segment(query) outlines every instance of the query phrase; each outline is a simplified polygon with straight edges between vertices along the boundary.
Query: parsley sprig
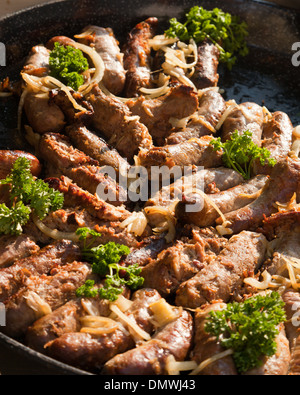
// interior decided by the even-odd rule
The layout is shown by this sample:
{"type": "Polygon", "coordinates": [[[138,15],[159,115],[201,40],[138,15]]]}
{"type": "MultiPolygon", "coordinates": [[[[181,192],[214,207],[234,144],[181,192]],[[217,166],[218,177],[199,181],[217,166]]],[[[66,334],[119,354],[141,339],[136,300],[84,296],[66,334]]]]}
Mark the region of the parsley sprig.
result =
{"type": "Polygon", "coordinates": [[[9,208],[6,204],[0,204],[0,234],[5,234],[18,235],[22,233],[23,227],[29,219],[32,212],[42,220],[52,211],[58,210],[63,207],[64,197],[61,193],[49,187],[49,185],[41,179],[36,179],[32,174],[30,170],[30,161],[24,157],[20,157],[15,162],[11,173],[4,179],[0,180],[0,184],[10,186],[10,204],[9,208]]]}
{"type": "Polygon", "coordinates": [[[88,280],[83,286],[79,287],[76,293],[78,297],[94,297],[98,295],[100,298],[115,301],[123,291],[125,286],[133,290],[134,290],[143,285],[144,279],[140,276],[141,268],[136,264],[125,267],[119,264],[122,257],[129,254],[130,250],[127,246],[111,242],[92,247],[96,237],[100,237],[101,234],[88,228],[79,228],[76,233],[79,235],[79,240],[83,241],[82,254],[83,258],[87,260],[92,266],[92,272],[100,276],[105,278],[104,286],[97,289],[93,280],[88,280]]]}
{"type": "Polygon", "coordinates": [[[230,70],[235,63],[238,56],[244,56],[248,54],[248,49],[246,41],[246,37],[248,34],[247,25],[244,21],[240,22],[238,16],[233,16],[229,13],[225,12],[218,8],[211,10],[207,10],[202,7],[194,6],[190,10],[186,15],[186,20],[183,24],[173,17],[169,22],[171,26],[165,32],[165,36],[173,38],[177,37],[182,41],[188,41],[192,38],[197,43],[203,42],[206,38],[211,41],[220,49],[220,62],[226,63],[230,70]]]}
{"type": "Polygon", "coordinates": [[[234,169],[242,175],[246,179],[250,179],[253,167],[255,161],[259,161],[263,165],[267,164],[273,167],[276,163],[275,159],[271,157],[270,151],[255,144],[252,139],[252,134],[249,130],[245,131],[241,134],[236,130],[232,135],[231,138],[223,143],[220,137],[213,140],[209,143],[213,146],[215,151],[223,151],[222,159],[226,167],[234,169]]]}
{"type": "Polygon", "coordinates": [[[277,292],[273,292],[264,296],[260,295],[253,296],[241,303],[235,302],[227,304],[226,309],[219,311],[211,311],[205,325],[205,331],[217,337],[223,347],[233,350],[233,357],[238,372],[242,373],[254,368],[262,365],[263,361],[263,355],[269,357],[275,354],[277,349],[276,338],[279,332],[278,325],[286,320],[283,301],[277,292]]]}
{"type": "Polygon", "coordinates": [[[50,75],[56,78],[68,86],[77,91],[80,86],[84,84],[84,78],[81,73],[88,69],[88,62],[81,51],[71,46],[63,46],[56,42],[53,49],[50,53],[49,64],[50,71],[50,75]]]}

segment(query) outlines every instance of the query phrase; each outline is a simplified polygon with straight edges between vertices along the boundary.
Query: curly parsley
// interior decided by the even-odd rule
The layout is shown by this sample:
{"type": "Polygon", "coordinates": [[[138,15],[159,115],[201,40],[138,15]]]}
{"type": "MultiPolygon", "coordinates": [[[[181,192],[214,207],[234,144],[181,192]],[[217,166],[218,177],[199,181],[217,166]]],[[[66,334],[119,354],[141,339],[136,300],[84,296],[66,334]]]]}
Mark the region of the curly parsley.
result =
{"type": "Polygon", "coordinates": [[[205,331],[217,337],[223,347],[233,350],[233,357],[238,372],[242,373],[254,368],[262,365],[262,357],[265,356],[269,357],[275,354],[277,349],[276,338],[279,332],[278,325],[286,320],[283,301],[277,292],[273,292],[264,296],[258,295],[250,298],[241,303],[235,302],[227,304],[224,310],[210,312],[209,316],[205,325],[205,331]]]}
{"type": "Polygon", "coordinates": [[[86,71],[89,67],[87,59],[83,55],[82,51],[71,46],[63,46],[56,42],[54,48],[50,53],[49,65],[50,69],[50,75],[56,78],[62,82],[66,85],[77,91],[80,86],[84,84],[84,79],[82,75],[82,72],[86,71]]]}
{"type": "Polygon", "coordinates": [[[104,286],[98,289],[94,288],[94,282],[90,280],[78,289],[76,293],[78,297],[93,297],[98,296],[103,299],[107,299],[114,302],[122,292],[125,286],[129,287],[130,289],[135,290],[143,284],[144,280],[140,275],[141,270],[137,264],[128,266],[121,266],[119,263],[122,257],[129,254],[130,250],[127,246],[111,242],[105,244],[101,244],[95,247],[91,247],[96,237],[101,236],[102,235],[88,228],[79,228],[76,233],[81,237],[79,239],[85,243],[82,249],[82,255],[85,260],[91,264],[93,273],[105,278],[104,286]],[[92,239],[87,245],[87,241],[92,235],[92,239]]]}
{"type": "Polygon", "coordinates": [[[235,63],[238,56],[244,56],[248,54],[248,49],[246,41],[246,37],[248,34],[246,22],[240,22],[238,17],[225,12],[218,8],[211,10],[207,10],[202,7],[194,6],[190,10],[186,15],[186,20],[183,24],[174,17],[169,21],[170,25],[169,29],[165,31],[165,35],[172,38],[177,37],[182,41],[188,41],[192,38],[196,43],[203,42],[206,38],[213,42],[220,50],[220,62],[226,63],[230,70],[235,63]]]}
{"type": "Polygon", "coordinates": [[[24,157],[20,157],[15,162],[11,173],[4,179],[0,181],[2,185],[8,184],[10,187],[10,199],[11,203],[9,208],[4,204],[0,204],[0,234],[7,234],[18,235],[22,233],[23,227],[29,219],[32,212],[41,219],[45,218],[51,211],[57,210],[63,207],[64,199],[63,194],[49,187],[47,183],[40,179],[36,179],[31,173],[30,168],[30,161],[24,157]]]}
{"type": "Polygon", "coordinates": [[[258,160],[263,165],[267,164],[273,167],[276,163],[275,159],[271,157],[270,151],[255,144],[252,139],[252,134],[249,130],[245,131],[241,134],[236,130],[232,135],[230,139],[223,143],[220,137],[211,141],[210,143],[214,148],[215,151],[223,151],[222,159],[226,167],[234,169],[242,175],[246,179],[250,180],[254,162],[258,160]]]}

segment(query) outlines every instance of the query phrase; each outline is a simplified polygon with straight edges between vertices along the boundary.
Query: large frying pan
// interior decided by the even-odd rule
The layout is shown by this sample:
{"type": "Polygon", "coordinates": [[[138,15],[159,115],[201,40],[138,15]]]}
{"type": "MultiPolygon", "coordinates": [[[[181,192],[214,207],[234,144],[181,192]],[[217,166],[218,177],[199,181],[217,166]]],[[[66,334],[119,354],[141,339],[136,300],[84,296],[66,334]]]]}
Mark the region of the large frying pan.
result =
{"type": "MultiPolygon", "coordinates": [[[[225,90],[224,97],[234,99],[238,102],[251,101],[263,104],[271,111],[281,110],[287,112],[295,126],[300,124],[300,67],[295,67],[291,60],[293,55],[292,46],[295,42],[300,42],[300,10],[279,6],[258,0],[202,0],[198,2],[194,0],[64,0],[33,7],[0,20],[0,41],[6,45],[7,56],[6,67],[0,67],[0,80],[7,76],[13,79],[17,79],[25,57],[33,45],[45,42],[54,35],[66,35],[71,36],[77,33],[88,24],[95,24],[112,27],[121,44],[129,30],[138,22],[150,16],[156,16],[160,19],[162,30],[171,16],[179,18],[192,6],[200,4],[206,8],[218,7],[239,16],[249,24],[249,38],[250,54],[239,62],[230,73],[227,69],[220,69],[220,87],[225,90]]],[[[29,349],[19,342],[0,333],[0,373],[5,374],[52,374],[75,375],[88,373],[55,361],[29,349]]],[[[16,131],[16,124],[17,101],[14,97],[0,101],[0,149],[12,148],[10,149],[24,148],[22,137],[16,131]]]]}

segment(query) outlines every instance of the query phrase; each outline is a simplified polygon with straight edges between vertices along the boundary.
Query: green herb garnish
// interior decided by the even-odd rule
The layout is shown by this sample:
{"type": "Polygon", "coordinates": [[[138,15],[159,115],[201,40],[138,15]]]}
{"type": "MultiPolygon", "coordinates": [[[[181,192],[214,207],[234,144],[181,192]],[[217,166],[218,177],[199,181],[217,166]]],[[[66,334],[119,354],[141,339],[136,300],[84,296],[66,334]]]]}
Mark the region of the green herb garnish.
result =
{"type": "Polygon", "coordinates": [[[224,310],[210,312],[205,327],[205,331],[217,337],[223,347],[233,350],[233,357],[238,372],[243,373],[253,368],[261,366],[263,362],[263,356],[269,357],[275,354],[277,349],[276,338],[279,332],[278,325],[286,320],[284,308],[284,303],[277,292],[273,292],[264,296],[258,295],[250,298],[241,303],[235,302],[227,304],[224,310]]]}
{"type": "Polygon", "coordinates": [[[81,73],[87,70],[89,66],[87,60],[83,55],[82,51],[71,46],[63,46],[56,42],[53,49],[50,53],[49,65],[50,69],[50,75],[56,78],[74,90],[77,91],[80,86],[84,84],[84,79],[81,73]]]}
{"type": "Polygon", "coordinates": [[[210,143],[214,148],[215,151],[223,150],[223,154],[222,158],[225,166],[233,169],[240,173],[245,179],[250,179],[254,162],[259,160],[262,166],[267,164],[273,167],[276,163],[275,159],[271,157],[270,151],[255,144],[252,139],[252,133],[248,130],[240,134],[237,130],[232,134],[230,139],[223,143],[220,137],[211,141],[210,143]]]}
{"type": "Polygon", "coordinates": [[[114,302],[122,292],[125,286],[129,287],[130,289],[135,290],[143,284],[144,279],[140,275],[141,270],[137,264],[126,267],[119,264],[122,257],[129,254],[130,250],[127,246],[111,242],[105,244],[101,244],[95,247],[91,247],[97,237],[102,235],[88,228],[79,228],[76,233],[80,236],[79,239],[84,242],[82,253],[83,258],[92,265],[92,272],[101,276],[105,277],[104,286],[96,290],[94,287],[94,283],[90,281],[77,290],[77,297],[83,296],[88,297],[92,295],[94,298],[97,294],[101,299],[107,299],[114,302]],[[92,235],[92,240],[87,245],[87,241],[92,235]]]}
{"type": "Polygon", "coordinates": [[[47,183],[40,179],[36,179],[31,173],[30,168],[30,161],[24,157],[20,157],[15,162],[11,173],[4,179],[0,181],[2,185],[8,184],[10,187],[10,208],[3,204],[0,205],[0,234],[7,234],[18,235],[22,233],[23,227],[29,219],[32,212],[42,220],[48,214],[63,207],[64,199],[63,194],[49,187],[47,183]]]}
{"type": "Polygon", "coordinates": [[[240,22],[238,17],[225,12],[218,8],[211,10],[207,10],[202,7],[194,6],[190,10],[186,15],[186,22],[180,23],[175,17],[169,21],[170,25],[169,29],[165,31],[165,36],[173,38],[177,37],[182,41],[188,41],[192,38],[197,43],[202,42],[207,39],[214,43],[220,50],[220,62],[226,63],[230,70],[235,63],[238,56],[244,56],[248,54],[248,47],[245,39],[248,34],[246,22],[240,22]]]}

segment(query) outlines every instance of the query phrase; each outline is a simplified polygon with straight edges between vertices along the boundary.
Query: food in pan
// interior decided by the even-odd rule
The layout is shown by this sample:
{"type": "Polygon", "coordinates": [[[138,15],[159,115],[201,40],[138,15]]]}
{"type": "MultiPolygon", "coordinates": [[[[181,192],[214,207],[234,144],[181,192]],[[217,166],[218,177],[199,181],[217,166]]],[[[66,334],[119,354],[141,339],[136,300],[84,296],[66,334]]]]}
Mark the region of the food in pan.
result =
{"type": "Polygon", "coordinates": [[[154,16],[140,22],[119,42],[111,27],[89,25],[73,37],[60,36],[50,37],[47,43],[34,46],[26,59],[18,81],[5,80],[1,85],[0,96],[19,95],[17,121],[19,131],[31,148],[30,152],[0,150],[0,301],[5,305],[6,323],[3,332],[45,355],[92,373],[106,375],[174,375],[299,375],[297,317],[299,304],[300,236],[299,195],[300,191],[299,130],[279,108],[270,113],[267,103],[237,102],[224,99],[219,73],[219,62],[232,69],[238,57],[248,54],[246,24],[219,9],[207,10],[195,5],[186,15],[186,20],[171,19],[167,30],[162,31],[159,19],[154,16]]]}

